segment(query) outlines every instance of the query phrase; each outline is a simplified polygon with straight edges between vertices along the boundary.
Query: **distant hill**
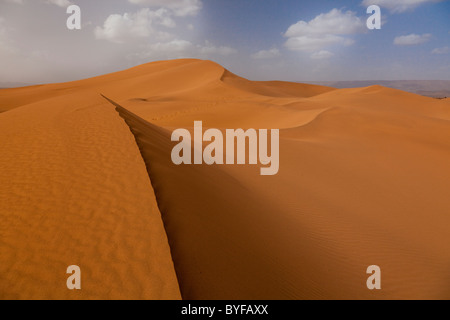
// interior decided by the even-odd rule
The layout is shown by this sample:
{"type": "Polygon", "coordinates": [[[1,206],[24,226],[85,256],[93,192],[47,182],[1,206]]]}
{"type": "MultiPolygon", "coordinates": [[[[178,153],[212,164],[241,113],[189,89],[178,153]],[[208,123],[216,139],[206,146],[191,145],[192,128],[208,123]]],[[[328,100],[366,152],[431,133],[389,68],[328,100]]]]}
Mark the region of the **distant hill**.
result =
{"type": "Polygon", "coordinates": [[[335,81],[313,82],[307,82],[307,83],[323,85],[339,88],[350,88],[365,87],[373,85],[380,85],[426,96],[437,98],[441,98],[450,97],[450,80],[401,80],[395,81],[373,80],[369,80],[367,81],[335,81]]]}

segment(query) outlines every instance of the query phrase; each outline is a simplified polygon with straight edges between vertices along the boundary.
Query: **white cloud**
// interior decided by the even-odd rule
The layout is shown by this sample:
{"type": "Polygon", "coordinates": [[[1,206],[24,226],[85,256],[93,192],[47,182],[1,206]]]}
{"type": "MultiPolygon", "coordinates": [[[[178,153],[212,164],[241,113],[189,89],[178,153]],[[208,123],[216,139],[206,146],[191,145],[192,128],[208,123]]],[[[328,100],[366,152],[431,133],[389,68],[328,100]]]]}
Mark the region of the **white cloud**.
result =
{"type": "Polygon", "coordinates": [[[202,8],[202,4],[201,0],[128,0],[130,3],[152,7],[166,8],[171,10],[178,16],[192,16],[197,14],[202,8]]]}
{"type": "Polygon", "coordinates": [[[450,52],[450,47],[443,47],[441,48],[436,48],[431,52],[434,54],[449,54],[450,52]]]}
{"type": "Polygon", "coordinates": [[[208,56],[217,55],[226,56],[231,55],[237,53],[237,50],[234,49],[230,47],[224,46],[215,46],[209,42],[207,40],[204,45],[197,45],[197,48],[198,52],[202,55],[208,56]]]}
{"type": "Polygon", "coordinates": [[[235,49],[225,46],[216,46],[206,41],[204,45],[195,45],[189,41],[185,40],[176,39],[168,42],[160,42],[153,44],[149,45],[147,49],[150,56],[153,54],[159,54],[181,56],[199,56],[210,57],[214,55],[218,55],[225,56],[237,53],[235,49]]]}
{"type": "Polygon", "coordinates": [[[300,51],[311,52],[320,50],[333,45],[350,45],[355,42],[347,36],[350,35],[365,32],[365,24],[361,18],[357,17],[355,13],[350,11],[344,12],[338,9],[333,9],[329,12],[320,14],[308,22],[300,21],[295,24],[290,26],[283,36],[289,38],[284,45],[289,49],[295,51],[300,51]]]}
{"type": "Polygon", "coordinates": [[[348,11],[345,13],[338,9],[332,9],[331,11],[325,14],[323,13],[317,16],[309,22],[300,21],[289,27],[285,34],[286,37],[308,36],[329,34],[340,35],[354,34],[360,32],[364,26],[364,24],[360,18],[356,16],[354,12],[348,11]]]}
{"type": "Polygon", "coordinates": [[[176,26],[175,21],[171,18],[171,14],[167,9],[161,8],[155,11],[153,11],[148,8],[144,8],[134,14],[126,13],[122,15],[118,14],[112,14],[106,19],[102,27],[95,27],[95,34],[98,39],[103,39],[118,43],[123,43],[129,40],[140,38],[147,38],[152,37],[157,40],[167,39],[171,37],[171,35],[165,31],[158,30],[154,27],[161,27],[172,28],[176,26]]]}
{"type": "Polygon", "coordinates": [[[394,44],[397,45],[404,46],[413,45],[417,45],[422,44],[430,40],[430,39],[432,35],[430,34],[416,35],[418,34],[409,34],[411,35],[400,36],[395,38],[394,40],[394,44]]]}
{"type": "Polygon", "coordinates": [[[213,58],[217,56],[227,56],[238,53],[237,51],[231,47],[221,46],[216,46],[206,41],[203,45],[197,45],[187,40],[176,39],[166,42],[159,42],[147,45],[139,52],[128,55],[127,58],[131,60],[144,61],[160,59],[194,58],[205,58],[203,59],[213,58]]]}
{"type": "MultiPolygon", "coordinates": [[[[187,31],[195,28],[186,18],[177,17],[176,12],[170,8],[177,8],[177,5],[182,4],[186,5],[200,3],[199,1],[164,1],[165,6],[157,9],[149,8],[143,8],[134,13],[116,14],[110,15],[101,26],[96,27],[94,32],[97,39],[102,39],[119,44],[124,43],[129,44],[126,49],[129,53],[124,55],[135,63],[141,63],[153,60],[183,58],[214,58],[233,55],[238,52],[235,49],[227,46],[215,45],[207,41],[203,43],[197,44],[185,38],[187,31]],[[181,22],[179,27],[176,22],[181,22]]],[[[134,0],[135,3],[146,4],[159,5],[163,4],[162,1],[140,1],[134,0]]]]}
{"type": "Polygon", "coordinates": [[[252,58],[255,59],[271,59],[280,56],[280,52],[279,49],[275,48],[273,48],[269,50],[262,50],[251,55],[252,58]]]}
{"type": "Polygon", "coordinates": [[[190,41],[176,39],[169,42],[164,43],[160,42],[148,46],[147,52],[148,56],[157,55],[162,54],[171,56],[175,58],[181,57],[185,54],[192,51],[195,47],[190,41]]]}
{"type": "Polygon", "coordinates": [[[319,60],[328,59],[335,55],[331,52],[325,50],[321,50],[321,51],[313,53],[311,56],[312,59],[319,60]]]}
{"type": "Polygon", "coordinates": [[[62,7],[67,7],[71,5],[72,3],[70,1],[66,0],[46,0],[45,2],[47,3],[56,5],[62,7]]]}
{"type": "MultiPolygon", "coordinates": [[[[67,0],[39,0],[44,3],[56,5],[60,7],[67,7],[71,5],[72,3],[71,1],[67,0]]],[[[14,3],[22,5],[26,2],[23,0],[6,0],[7,2],[14,3]]]]}
{"type": "Polygon", "coordinates": [[[363,0],[362,5],[367,7],[371,5],[378,5],[387,9],[393,13],[400,13],[417,8],[417,7],[426,3],[435,3],[443,0],[363,0]]]}
{"type": "Polygon", "coordinates": [[[305,36],[289,38],[285,44],[288,49],[295,51],[300,51],[311,52],[319,50],[334,45],[343,45],[348,46],[353,44],[354,40],[339,36],[333,35],[325,35],[320,37],[315,37],[305,36]]]}

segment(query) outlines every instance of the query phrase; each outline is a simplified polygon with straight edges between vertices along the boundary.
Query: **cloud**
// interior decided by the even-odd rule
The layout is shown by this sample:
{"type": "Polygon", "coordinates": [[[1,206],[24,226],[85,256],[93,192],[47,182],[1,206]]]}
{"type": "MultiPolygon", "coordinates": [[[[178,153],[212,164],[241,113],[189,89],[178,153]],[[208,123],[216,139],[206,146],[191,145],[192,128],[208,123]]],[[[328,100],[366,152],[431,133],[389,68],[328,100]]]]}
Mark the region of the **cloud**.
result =
{"type": "Polygon", "coordinates": [[[355,16],[355,12],[348,11],[344,13],[338,9],[332,9],[331,11],[325,14],[323,13],[317,16],[309,22],[300,21],[289,27],[285,34],[286,37],[321,35],[330,34],[339,35],[354,34],[360,32],[364,25],[361,19],[355,16]]]}
{"type": "Polygon", "coordinates": [[[139,52],[128,55],[127,58],[130,60],[144,61],[160,59],[194,58],[212,58],[218,56],[229,56],[237,53],[237,50],[226,46],[216,46],[207,41],[202,45],[196,45],[189,41],[180,39],[176,39],[166,42],[159,42],[147,45],[139,52]]]}
{"type": "Polygon", "coordinates": [[[325,50],[321,50],[321,51],[313,53],[311,56],[312,59],[319,60],[328,59],[335,55],[331,52],[325,50]]]}
{"type": "Polygon", "coordinates": [[[176,39],[169,42],[163,42],[165,43],[160,42],[153,44],[149,45],[146,53],[142,53],[143,56],[149,57],[153,55],[159,56],[160,55],[176,58],[181,57],[189,52],[193,51],[195,47],[190,41],[176,39]]]}
{"type": "Polygon", "coordinates": [[[210,56],[213,55],[217,55],[226,56],[231,55],[237,53],[237,50],[234,49],[230,47],[224,46],[215,46],[210,43],[210,42],[206,41],[204,45],[197,45],[197,49],[200,55],[210,56]]]}
{"type": "Polygon", "coordinates": [[[189,41],[176,39],[169,42],[153,44],[149,46],[149,54],[161,54],[165,56],[170,56],[183,57],[192,56],[211,57],[215,55],[219,55],[224,56],[231,55],[237,53],[237,50],[230,47],[224,46],[216,46],[207,41],[202,45],[195,45],[189,41]]]}
{"type": "Polygon", "coordinates": [[[1,55],[14,54],[17,50],[17,49],[8,36],[9,32],[6,25],[5,21],[1,16],[0,19],[0,57],[1,55]]]}
{"type": "Polygon", "coordinates": [[[269,50],[262,50],[255,53],[251,55],[251,58],[256,59],[271,59],[280,56],[280,52],[279,49],[275,48],[273,48],[269,50]]]}
{"type": "Polygon", "coordinates": [[[152,7],[156,7],[169,9],[169,10],[173,11],[176,16],[193,16],[198,14],[202,7],[202,0],[128,0],[130,3],[152,7]]]}
{"type": "Polygon", "coordinates": [[[395,38],[394,40],[394,44],[397,45],[403,46],[416,45],[422,44],[430,40],[430,39],[432,35],[430,34],[416,35],[418,34],[409,34],[411,35],[400,36],[395,38]]]}
{"type": "Polygon", "coordinates": [[[56,5],[62,7],[67,7],[71,5],[72,3],[70,1],[66,0],[46,0],[45,2],[47,3],[56,5]]]}
{"type": "MultiPolygon", "coordinates": [[[[71,1],[67,0],[39,0],[44,3],[56,5],[60,7],[67,7],[71,5],[72,3],[71,1]]],[[[25,2],[25,0],[5,0],[8,2],[23,5],[25,2]]]]}
{"type": "Polygon", "coordinates": [[[295,37],[291,38],[286,41],[285,46],[289,49],[295,51],[300,51],[311,52],[319,50],[334,45],[343,45],[348,46],[353,44],[354,40],[343,37],[332,35],[325,35],[320,37],[313,37],[307,36],[295,37]]]}
{"type": "Polygon", "coordinates": [[[443,47],[441,48],[436,48],[431,52],[434,54],[449,54],[450,52],[450,47],[443,47]]]}
{"type": "Polygon", "coordinates": [[[308,22],[300,21],[295,24],[290,26],[283,36],[288,38],[284,45],[289,49],[295,51],[300,51],[311,52],[320,50],[333,45],[350,45],[355,42],[347,36],[350,35],[365,32],[365,24],[361,18],[357,17],[355,13],[350,11],[344,12],[338,9],[333,9],[329,12],[320,14],[308,22]]]}
{"type": "Polygon", "coordinates": [[[412,10],[421,5],[428,3],[435,3],[443,0],[363,0],[362,5],[367,7],[371,5],[378,5],[387,9],[393,13],[401,13],[410,10],[412,10]]]}
{"type": "Polygon", "coordinates": [[[215,45],[207,41],[197,44],[184,37],[189,36],[185,32],[195,28],[184,18],[179,17],[171,8],[178,8],[180,10],[177,6],[181,4],[188,5],[192,5],[202,2],[196,1],[140,1],[134,0],[135,3],[151,5],[159,5],[164,4],[164,7],[154,8],[143,8],[134,13],[114,14],[110,15],[104,22],[102,26],[97,26],[94,31],[96,38],[106,40],[119,44],[127,43],[127,46],[121,46],[128,52],[124,54],[128,60],[137,63],[147,62],[150,60],[161,60],[181,58],[212,58],[229,56],[238,52],[233,48],[221,45],[215,45]],[[176,22],[182,22],[179,27],[176,22]]]}
{"type": "Polygon", "coordinates": [[[122,15],[118,14],[112,14],[106,19],[102,27],[96,27],[94,32],[97,39],[103,39],[118,43],[123,43],[129,40],[140,38],[147,38],[152,37],[157,40],[167,39],[171,37],[170,33],[154,28],[157,27],[174,28],[176,25],[175,21],[171,18],[171,14],[167,9],[161,8],[155,11],[153,11],[148,8],[145,8],[135,13],[126,13],[122,15]]]}

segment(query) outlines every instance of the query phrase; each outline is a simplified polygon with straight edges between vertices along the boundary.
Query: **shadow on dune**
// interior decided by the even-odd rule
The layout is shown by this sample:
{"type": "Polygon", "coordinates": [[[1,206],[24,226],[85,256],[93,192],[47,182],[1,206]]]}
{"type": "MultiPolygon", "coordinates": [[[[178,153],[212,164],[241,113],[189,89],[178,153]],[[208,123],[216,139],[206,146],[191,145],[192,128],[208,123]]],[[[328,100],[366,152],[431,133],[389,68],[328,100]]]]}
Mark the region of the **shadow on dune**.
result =
{"type": "Polygon", "coordinates": [[[293,258],[296,250],[288,244],[296,241],[291,237],[300,233],[293,227],[280,222],[276,208],[263,200],[220,167],[203,165],[177,166],[172,163],[170,155],[173,144],[170,132],[146,121],[105,97],[111,103],[126,122],[134,135],[145,162],[156,196],[165,226],[183,299],[284,299],[307,298],[315,294],[303,292],[301,284],[305,281],[299,272],[300,262],[293,258]]]}

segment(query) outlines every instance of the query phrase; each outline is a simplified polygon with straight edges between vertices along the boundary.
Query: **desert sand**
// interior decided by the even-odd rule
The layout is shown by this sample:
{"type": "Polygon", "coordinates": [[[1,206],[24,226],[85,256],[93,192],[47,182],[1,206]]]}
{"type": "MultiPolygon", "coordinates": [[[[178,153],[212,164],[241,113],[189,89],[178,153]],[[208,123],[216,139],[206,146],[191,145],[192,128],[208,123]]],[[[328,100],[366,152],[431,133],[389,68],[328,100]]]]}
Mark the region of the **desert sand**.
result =
{"type": "Polygon", "coordinates": [[[379,86],[346,89],[282,82],[255,82],[238,77],[214,62],[188,59],[150,63],[117,73],[69,83],[0,90],[0,219],[0,299],[260,299],[450,299],[450,99],[439,100],[379,86]],[[196,120],[201,120],[205,128],[231,128],[280,129],[280,172],[274,176],[261,176],[256,166],[174,165],[171,161],[171,132],[176,128],[191,128],[196,120]],[[83,271],[82,290],[72,292],[65,287],[65,267],[77,263],[83,271]],[[366,268],[371,265],[381,266],[383,289],[370,291],[366,286],[366,268]]]}

